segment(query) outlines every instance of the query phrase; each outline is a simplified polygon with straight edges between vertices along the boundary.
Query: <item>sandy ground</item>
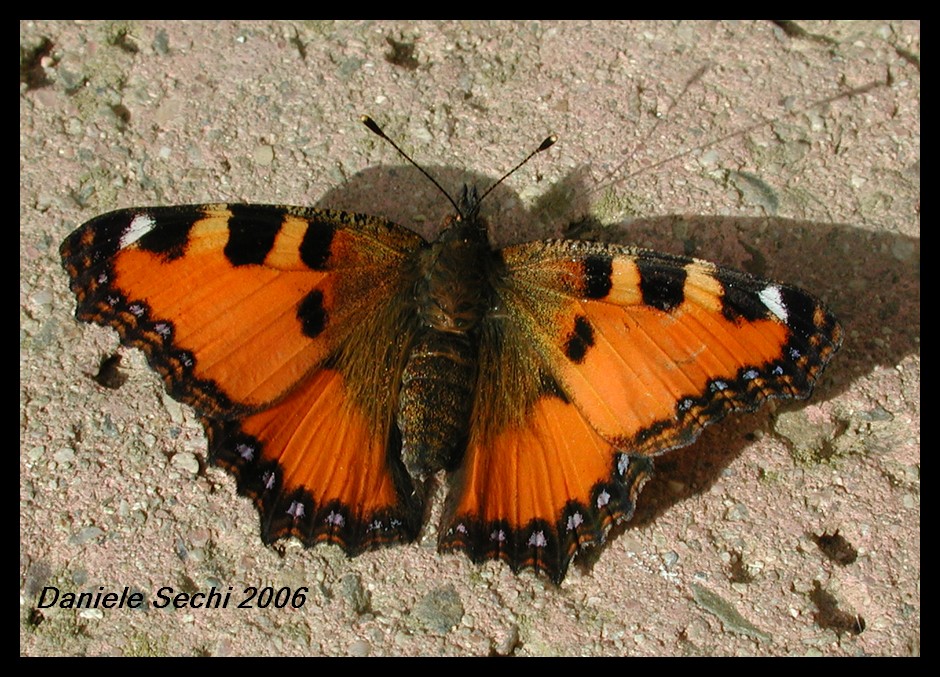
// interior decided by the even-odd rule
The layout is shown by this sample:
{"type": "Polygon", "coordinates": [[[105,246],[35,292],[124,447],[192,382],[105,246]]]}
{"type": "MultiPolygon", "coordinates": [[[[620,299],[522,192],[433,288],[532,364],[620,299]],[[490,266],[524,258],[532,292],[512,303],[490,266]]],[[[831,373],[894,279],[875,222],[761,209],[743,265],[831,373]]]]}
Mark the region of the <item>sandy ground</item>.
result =
{"type": "Polygon", "coordinates": [[[918,22],[800,23],[809,35],[790,35],[771,23],[343,23],[21,22],[24,69],[20,99],[20,653],[27,655],[908,655],[920,653],[919,26],[918,22]],[[726,420],[691,447],[661,457],[634,521],[618,530],[590,567],[574,567],[560,588],[496,562],[477,567],[462,556],[436,554],[436,509],[420,542],[348,560],[336,547],[262,546],[255,509],[223,471],[204,468],[205,440],[192,412],[168,398],[138,352],[121,349],[124,386],[105,389],[88,376],[119,346],[114,331],[79,324],[56,250],[68,232],[98,213],[125,206],[220,201],[315,204],[384,215],[431,235],[450,207],[357,121],[368,112],[452,190],[468,179],[485,185],[553,131],[561,141],[503,185],[488,207],[500,242],[545,237],[588,215],[592,234],[697,256],[804,286],[826,300],[846,324],[847,338],[812,399],[726,420]],[[128,589],[154,602],[163,586],[186,592],[232,589],[237,601],[247,585],[310,590],[300,609],[36,609],[46,585],[73,592],[128,589]],[[846,557],[816,543],[838,529],[846,557]],[[868,92],[828,102],[830,96],[875,82],[868,92]]]}

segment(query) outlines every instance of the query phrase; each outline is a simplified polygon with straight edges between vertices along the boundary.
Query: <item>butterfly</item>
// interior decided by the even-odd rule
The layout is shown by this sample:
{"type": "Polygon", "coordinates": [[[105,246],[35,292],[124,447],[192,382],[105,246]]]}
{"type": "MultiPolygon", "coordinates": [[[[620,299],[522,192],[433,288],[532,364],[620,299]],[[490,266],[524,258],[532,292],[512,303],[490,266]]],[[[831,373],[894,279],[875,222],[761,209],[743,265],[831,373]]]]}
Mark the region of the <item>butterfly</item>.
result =
{"type": "Polygon", "coordinates": [[[214,204],[121,209],[92,218],[67,237],[59,251],[77,300],[76,319],[116,328],[122,343],[142,350],[172,397],[195,408],[207,433],[209,459],[235,476],[239,490],[258,506],[264,543],[292,536],[306,544],[337,543],[350,557],[381,546],[416,540],[422,530],[429,488],[443,470],[448,492],[439,533],[440,551],[464,551],[475,563],[498,558],[517,571],[528,567],[560,584],[574,556],[603,542],[612,525],[632,517],[640,490],[652,474],[654,456],[692,443],[704,427],[735,411],[752,411],[769,398],[806,398],[843,339],[843,328],[822,303],[805,291],[698,260],[616,244],[559,239],[492,248],[476,190],[467,188],[434,242],[383,218],[332,210],[255,204],[214,204]]]}

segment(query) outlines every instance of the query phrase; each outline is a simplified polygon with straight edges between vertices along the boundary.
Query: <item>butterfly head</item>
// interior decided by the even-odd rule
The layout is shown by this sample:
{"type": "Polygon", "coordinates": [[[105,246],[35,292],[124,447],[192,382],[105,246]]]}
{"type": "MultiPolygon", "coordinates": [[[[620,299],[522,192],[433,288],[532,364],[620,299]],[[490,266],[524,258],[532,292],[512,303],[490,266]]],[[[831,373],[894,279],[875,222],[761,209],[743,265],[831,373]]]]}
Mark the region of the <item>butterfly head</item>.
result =
{"type": "Polygon", "coordinates": [[[480,218],[480,206],[481,200],[476,186],[465,184],[462,190],[460,199],[456,202],[457,212],[454,216],[445,220],[445,229],[439,237],[439,241],[444,242],[457,240],[487,243],[487,229],[486,222],[480,218]]]}
{"type": "Polygon", "coordinates": [[[459,220],[469,222],[473,222],[478,220],[481,200],[475,185],[464,184],[458,205],[459,211],[459,220]]]}

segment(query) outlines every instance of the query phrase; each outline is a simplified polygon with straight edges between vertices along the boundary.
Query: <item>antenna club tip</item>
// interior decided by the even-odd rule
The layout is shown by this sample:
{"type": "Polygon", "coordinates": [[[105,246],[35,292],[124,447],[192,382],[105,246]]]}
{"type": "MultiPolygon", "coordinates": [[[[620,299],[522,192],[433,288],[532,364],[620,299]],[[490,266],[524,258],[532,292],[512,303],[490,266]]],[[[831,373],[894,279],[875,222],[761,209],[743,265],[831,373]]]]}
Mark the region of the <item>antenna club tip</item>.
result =
{"type": "Polygon", "coordinates": [[[548,149],[557,142],[559,136],[552,134],[545,139],[541,144],[537,150],[537,152],[541,152],[548,149]]]}
{"type": "Polygon", "coordinates": [[[385,138],[385,134],[374,120],[370,116],[366,115],[361,115],[360,120],[369,130],[381,137],[385,138]]]}

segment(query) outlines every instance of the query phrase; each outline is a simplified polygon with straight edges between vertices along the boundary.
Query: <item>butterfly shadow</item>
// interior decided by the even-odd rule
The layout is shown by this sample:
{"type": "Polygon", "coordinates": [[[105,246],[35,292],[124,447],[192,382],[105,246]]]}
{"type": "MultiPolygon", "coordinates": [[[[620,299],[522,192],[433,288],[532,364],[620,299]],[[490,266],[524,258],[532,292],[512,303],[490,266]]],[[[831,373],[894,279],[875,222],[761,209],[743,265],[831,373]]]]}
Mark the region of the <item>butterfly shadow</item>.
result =
{"type": "MultiPolygon", "coordinates": [[[[562,237],[616,243],[704,259],[766,279],[789,283],[807,289],[826,303],[844,325],[847,334],[841,351],[834,359],[813,393],[815,403],[833,398],[879,365],[897,365],[905,356],[919,352],[920,320],[919,239],[891,233],[876,232],[846,223],[817,222],[768,216],[763,218],[697,215],[667,215],[628,219],[606,224],[591,216],[587,169],[582,167],[548,189],[529,207],[505,184],[498,185],[484,203],[482,213],[489,224],[491,242],[498,247],[521,242],[562,237]]],[[[691,496],[708,491],[730,464],[753,443],[755,430],[771,431],[774,416],[781,412],[800,410],[806,403],[781,402],[752,414],[730,416],[720,425],[708,427],[693,445],[657,456],[655,476],[641,494],[634,519],[613,529],[612,538],[626,529],[646,526],[662,513],[691,496]]],[[[432,240],[440,233],[444,219],[455,211],[440,191],[414,168],[378,166],[366,169],[323,196],[316,206],[383,216],[432,240]]],[[[494,179],[448,167],[426,168],[454,196],[465,183],[484,190],[494,179]]],[[[578,559],[579,566],[590,568],[602,548],[595,548],[594,553],[578,559]]],[[[842,434],[850,423],[837,420],[833,435],[842,434]]]]}

